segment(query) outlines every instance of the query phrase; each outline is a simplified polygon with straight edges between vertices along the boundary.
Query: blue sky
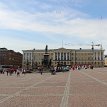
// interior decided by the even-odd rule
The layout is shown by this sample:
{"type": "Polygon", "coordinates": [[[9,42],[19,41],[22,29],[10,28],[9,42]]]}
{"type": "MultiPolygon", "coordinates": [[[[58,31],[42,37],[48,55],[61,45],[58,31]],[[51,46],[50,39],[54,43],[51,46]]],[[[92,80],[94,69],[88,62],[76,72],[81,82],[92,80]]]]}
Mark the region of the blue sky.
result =
{"type": "MultiPolygon", "coordinates": [[[[62,40],[63,42],[63,47],[73,49],[86,48],[90,49],[91,47],[92,42],[95,44],[102,44],[103,48],[104,50],[105,48],[105,54],[107,54],[107,12],[107,0],[0,0],[0,47],[4,47],[20,52],[22,52],[22,50],[34,49],[44,49],[47,44],[49,49],[58,48],[62,47],[62,40]]],[[[99,48],[100,50],[100,47],[96,47],[94,48],[99,48]]]]}

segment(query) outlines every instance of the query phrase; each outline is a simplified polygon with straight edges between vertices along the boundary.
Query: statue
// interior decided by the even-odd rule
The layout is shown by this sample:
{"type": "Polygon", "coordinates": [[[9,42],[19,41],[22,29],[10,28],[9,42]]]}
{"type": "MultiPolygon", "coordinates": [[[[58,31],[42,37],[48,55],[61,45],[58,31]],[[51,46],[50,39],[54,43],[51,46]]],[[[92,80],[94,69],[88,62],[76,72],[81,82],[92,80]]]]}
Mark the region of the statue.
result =
{"type": "Polygon", "coordinates": [[[48,51],[48,46],[46,44],[45,53],[49,52],[48,51]]]}
{"type": "Polygon", "coordinates": [[[46,45],[45,50],[44,58],[42,62],[42,65],[47,66],[49,65],[49,60],[48,49],[48,45],[46,45]]]}

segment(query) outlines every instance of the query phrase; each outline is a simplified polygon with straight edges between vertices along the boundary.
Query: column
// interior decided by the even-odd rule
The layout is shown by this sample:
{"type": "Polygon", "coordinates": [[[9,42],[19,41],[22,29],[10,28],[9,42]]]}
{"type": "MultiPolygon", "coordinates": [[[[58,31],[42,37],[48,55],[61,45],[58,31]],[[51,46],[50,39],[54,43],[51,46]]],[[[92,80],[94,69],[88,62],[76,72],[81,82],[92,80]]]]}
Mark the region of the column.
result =
{"type": "Polygon", "coordinates": [[[67,52],[66,54],[66,61],[67,59],[67,52]]]}
{"type": "Polygon", "coordinates": [[[64,60],[64,51],[63,53],[63,62],[64,60]]]}
{"type": "Polygon", "coordinates": [[[61,59],[61,51],[60,53],[60,61],[61,59]]]}

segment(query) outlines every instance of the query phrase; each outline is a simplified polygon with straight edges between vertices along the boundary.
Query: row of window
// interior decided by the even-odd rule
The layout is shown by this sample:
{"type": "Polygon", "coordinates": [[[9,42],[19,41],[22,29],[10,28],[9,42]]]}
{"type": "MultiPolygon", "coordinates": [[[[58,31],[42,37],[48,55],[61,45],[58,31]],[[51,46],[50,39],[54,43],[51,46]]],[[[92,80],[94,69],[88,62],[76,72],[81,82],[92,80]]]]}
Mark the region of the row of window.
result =
{"type": "Polygon", "coordinates": [[[55,53],[55,60],[70,60],[70,55],[72,54],[68,53],[61,53],[57,52],[59,53],[55,53]]]}
{"type": "MultiPolygon", "coordinates": [[[[73,55],[73,53],[68,53],[70,52],[67,53],[60,52],[62,53],[57,52],[59,53],[55,52],[55,60],[73,60],[74,58],[72,57],[73,55]]],[[[80,53],[80,54],[85,56],[84,58],[80,56],[81,57],[79,57],[79,53],[75,56],[78,56],[78,57],[75,58],[76,60],[92,60],[93,58],[91,57],[93,56],[89,57],[86,56],[87,54],[92,55],[92,53],[80,53]]],[[[29,59],[27,60],[32,60],[32,53],[24,53],[24,60],[29,59]]],[[[37,56],[38,59],[40,57],[40,61],[41,59],[41,58],[43,55],[43,53],[39,54],[40,53],[37,54],[38,58],[37,56]],[[42,55],[40,56],[38,56],[38,55],[42,55]]],[[[103,60],[103,59],[102,55],[100,59],[100,57],[95,57],[94,59],[97,60],[103,60]]],[[[34,54],[33,59],[36,60],[36,54],[35,56],[34,54]]],[[[52,53],[52,55],[53,55],[53,54],[52,53]]]]}

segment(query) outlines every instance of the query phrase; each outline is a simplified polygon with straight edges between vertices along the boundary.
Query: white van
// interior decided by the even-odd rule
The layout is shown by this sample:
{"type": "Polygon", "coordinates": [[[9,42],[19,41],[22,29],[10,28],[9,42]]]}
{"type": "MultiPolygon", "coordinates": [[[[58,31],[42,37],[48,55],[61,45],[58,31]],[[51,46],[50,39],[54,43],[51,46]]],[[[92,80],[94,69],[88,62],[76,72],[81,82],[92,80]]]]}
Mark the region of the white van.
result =
{"type": "Polygon", "coordinates": [[[0,73],[3,73],[3,70],[6,69],[13,67],[10,65],[0,65],[0,73]]]}

